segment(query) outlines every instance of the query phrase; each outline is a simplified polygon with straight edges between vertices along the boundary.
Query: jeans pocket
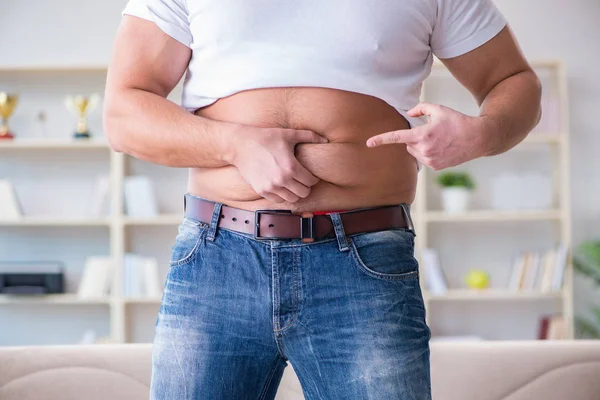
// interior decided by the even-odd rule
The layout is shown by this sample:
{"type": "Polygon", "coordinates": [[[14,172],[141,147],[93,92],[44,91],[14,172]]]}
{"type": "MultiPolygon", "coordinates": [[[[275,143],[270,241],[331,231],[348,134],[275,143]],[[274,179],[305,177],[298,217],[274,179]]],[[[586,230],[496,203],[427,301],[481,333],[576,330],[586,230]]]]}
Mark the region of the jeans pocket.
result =
{"type": "Polygon", "coordinates": [[[208,226],[206,223],[185,217],[181,224],[179,225],[178,234],[175,241],[175,245],[172,247],[170,263],[170,267],[179,266],[188,263],[195,256],[200,245],[205,232],[207,231],[208,226]]]}
{"type": "Polygon", "coordinates": [[[414,255],[414,234],[411,230],[405,229],[393,229],[383,231],[364,233],[349,236],[351,253],[355,266],[362,272],[372,277],[387,280],[401,280],[414,278],[418,279],[418,263],[414,255]]]}

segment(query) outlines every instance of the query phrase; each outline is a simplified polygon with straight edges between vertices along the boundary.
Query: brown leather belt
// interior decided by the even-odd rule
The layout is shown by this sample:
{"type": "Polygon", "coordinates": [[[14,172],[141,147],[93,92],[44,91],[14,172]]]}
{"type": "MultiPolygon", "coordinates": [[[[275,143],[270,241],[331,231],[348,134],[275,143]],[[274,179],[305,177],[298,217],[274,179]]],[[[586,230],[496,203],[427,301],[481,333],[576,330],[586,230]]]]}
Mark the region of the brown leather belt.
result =
{"type": "MultiPolygon", "coordinates": [[[[301,239],[306,242],[335,237],[335,231],[330,215],[314,215],[310,213],[295,214],[288,210],[264,210],[250,211],[222,205],[218,227],[253,235],[255,239],[301,239]]],[[[410,215],[410,206],[406,204],[354,210],[339,213],[341,218],[342,224],[346,235],[400,228],[414,229],[410,215]]],[[[210,224],[213,215],[215,203],[192,195],[186,194],[184,198],[185,215],[202,222],[210,224]]]]}

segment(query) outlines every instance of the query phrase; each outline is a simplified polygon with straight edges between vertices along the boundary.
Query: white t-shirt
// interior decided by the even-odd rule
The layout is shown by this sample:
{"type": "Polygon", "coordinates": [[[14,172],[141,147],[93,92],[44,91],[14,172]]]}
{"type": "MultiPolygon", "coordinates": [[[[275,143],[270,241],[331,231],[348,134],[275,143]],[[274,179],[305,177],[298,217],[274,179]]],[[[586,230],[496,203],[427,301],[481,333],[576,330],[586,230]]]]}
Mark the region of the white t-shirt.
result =
{"type": "Polygon", "coordinates": [[[405,117],[412,126],[422,123],[420,119],[408,117],[405,112],[419,103],[422,82],[430,73],[434,55],[440,58],[452,58],[473,50],[497,35],[507,22],[491,0],[191,0],[130,0],[122,13],[152,21],[167,34],[193,50],[183,89],[182,106],[191,111],[211,104],[219,99],[244,90],[259,88],[304,86],[325,87],[367,94],[384,100],[405,117]]]}

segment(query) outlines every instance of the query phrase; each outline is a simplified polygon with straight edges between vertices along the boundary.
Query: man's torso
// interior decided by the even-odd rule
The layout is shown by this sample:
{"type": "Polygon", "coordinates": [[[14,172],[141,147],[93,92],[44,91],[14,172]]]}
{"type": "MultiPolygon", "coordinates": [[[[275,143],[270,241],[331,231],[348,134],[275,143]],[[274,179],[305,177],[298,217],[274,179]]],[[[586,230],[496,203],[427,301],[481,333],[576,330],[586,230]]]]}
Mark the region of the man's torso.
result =
{"type": "Polygon", "coordinates": [[[299,161],[321,181],[312,187],[310,196],[295,203],[274,204],[258,195],[233,166],[211,169],[196,168],[191,170],[188,192],[192,194],[244,209],[290,209],[296,211],[314,211],[347,209],[413,202],[417,176],[416,160],[406,151],[405,145],[394,145],[372,148],[366,147],[366,140],[373,135],[389,131],[408,128],[409,124],[395,109],[383,101],[374,97],[356,93],[322,88],[271,88],[241,92],[198,110],[196,114],[207,118],[261,127],[274,127],[311,130],[324,136],[330,141],[325,144],[299,144],[296,148],[296,155],[299,161]]]}

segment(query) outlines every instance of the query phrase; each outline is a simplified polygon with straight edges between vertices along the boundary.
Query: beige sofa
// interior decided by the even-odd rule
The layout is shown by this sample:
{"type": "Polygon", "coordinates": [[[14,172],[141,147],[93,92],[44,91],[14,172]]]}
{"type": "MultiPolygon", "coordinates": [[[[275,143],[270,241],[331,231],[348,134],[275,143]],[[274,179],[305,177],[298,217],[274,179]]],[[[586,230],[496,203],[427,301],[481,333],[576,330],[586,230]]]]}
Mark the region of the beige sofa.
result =
{"type": "MultiPolygon", "coordinates": [[[[519,342],[432,343],[433,400],[600,400],[600,341],[552,341],[534,342],[519,342]]],[[[0,400],[7,400],[123,400],[148,399],[151,362],[151,345],[99,345],[92,346],[9,348],[0,348],[0,400]]],[[[290,365],[286,369],[277,396],[277,400],[300,400],[304,398],[300,386],[290,365]]]]}

